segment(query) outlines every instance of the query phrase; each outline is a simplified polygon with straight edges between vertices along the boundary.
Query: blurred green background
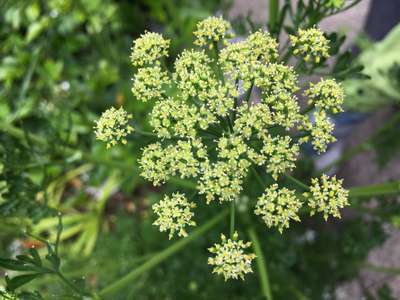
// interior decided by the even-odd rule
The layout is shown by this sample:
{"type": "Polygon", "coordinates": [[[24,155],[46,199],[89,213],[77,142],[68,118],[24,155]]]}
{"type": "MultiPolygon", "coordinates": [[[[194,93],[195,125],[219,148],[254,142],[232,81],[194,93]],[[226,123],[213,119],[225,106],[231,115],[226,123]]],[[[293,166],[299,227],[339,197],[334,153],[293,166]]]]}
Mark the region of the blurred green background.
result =
{"type": "MultiPolygon", "coordinates": [[[[63,215],[64,230],[61,235],[60,254],[65,275],[88,290],[98,290],[131,271],[172,243],[152,225],[151,204],[160,198],[160,191],[174,191],[174,185],[190,193],[190,183],[178,180],[157,190],[140,178],[136,162],[142,147],[149,142],[133,134],[127,146],[106,150],[103,144],[95,142],[92,130],[95,120],[107,107],[123,105],[133,116],[134,122],[147,129],[147,115],[151,104],[136,101],[131,92],[132,69],[129,59],[131,42],[146,30],[161,32],[171,40],[170,65],[179,52],[193,43],[192,33],[196,23],[207,16],[218,13],[226,15],[232,3],[226,0],[176,0],[36,0],[2,0],[0,6],[0,257],[9,257],[24,252],[34,245],[42,255],[46,252],[44,245],[25,235],[22,229],[27,228],[51,241],[56,240],[58,211],[63,215]]],[[[367,267],[364,260],[372,248],[383,243],[387,234],[383,225],[387,223],[398,224],[400,207],[395,198],[385,198],[372,212],[359,201],[342,221],[326,223],[322,220],[307,218],[283,234],[265,228],[261,222],[249,222],[244,216],[240,221],[245,235],[248,229],[257,231],[266,259],[274,299],[335,299],[336,288],[343,282],[356,278],[361,267],[367,267]]],[[[243,281],[227,282],[211,274],[207,261],[207,248],[227,226],[222,224],[191,244],[183,251],[165,261],[139,278],[112,299],[263,299],[256,272],[243,281]]],[[[70,295],[64,283],[51,276],[44,276],[24,285],[22,299],[38,299],[32,292],[39,291],[44,299],[81,299],[70,295]]],[[[372,145],[389,155],[398,154],[398,117],[372,145]]],[[[372,293],[366,292],[366,299],[395,299],[388,287],[383,283],[372,293]]],[[[308,176],[316,171],[313,159],[301,160],[297,176],[308,176]]],[[[220,207],[200,204],[199,219],[205,220],[220,207]]],[[[234,23],[239,33],[247,26],[262,26],[250,20],[237,19],[234,23]]],[[[389,67],[395,79],[399,72],[394,63],[389,67]]],[[[0,270],[0,285],[4,284],[5,271],[0,270]]],[[[253,190],[252,182],[247,188],[250,198],[253,190]]],[[[385,104],[392,105],[397,101],[390,98],[385,104]]]]}

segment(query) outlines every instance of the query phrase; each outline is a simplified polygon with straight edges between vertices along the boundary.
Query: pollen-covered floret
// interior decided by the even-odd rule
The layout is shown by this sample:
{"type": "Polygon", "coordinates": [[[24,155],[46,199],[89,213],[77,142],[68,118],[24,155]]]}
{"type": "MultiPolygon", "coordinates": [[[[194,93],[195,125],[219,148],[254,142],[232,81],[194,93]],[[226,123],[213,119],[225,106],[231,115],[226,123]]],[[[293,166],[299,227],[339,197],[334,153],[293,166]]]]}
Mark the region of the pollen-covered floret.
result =
{"type": "Polygon", "coordinates": [[[228,137],[225,136],[221,137],[218,141],[217,147],[218,157],[225,159],[226,159],[232,163],[234,163],[240,159],[246,153],[247,147],[243,140],[240,136],[234,135],[232,135],[228,137]]]}
{"type": "Polygon", "coordinates": [[[245,253],[246,249],[251,246],[251,242],[245,242],[241,240],[238,240],[238,236],[237,232],[235,232],[232,239],[228,239],[221,233],[221,244],[214,244],[214,246],[208,249],[212,254],[215,254],[215,256],[208,259],[208,264],[213,266],[213,273],[222,274],[224,277],[225,281],[229,279],[240,279],[244,280],[244,276],[248,273],[252,273],[251,263],[256,257],[256,255],[252,253],[248,254],[245,253]]]}
{"type": "Polygon", "coordinates": [[[316,63],[320,62],[322,58],[329,58],[329,42],[324,35],[324,33],[319,29],[314,27],[307,29],[299,29],[296,36],[292,35],[289,36],[293,49],[293,54],[302,56],[306,62],[312,60],[316,63]]]}
{"type": "Polygon", "coordinates": [[[293,94],[286,92],[278,92],[280,93],[272,94],[263,98],[261,102],[268,104],[272,111],[272,118],[275,125],[280,125],[288,130],[296,124],[301,121],[300,107],[297,100],[297,97],[293,94]]]}
{"type": "Polygon", "coordinates": [[[196,107],[187,105],[183,102],[175,100],[172,97],[166,100],[157,102],[152,111],[150,117],[150,123],[158,137],[162,138],[181,137],[189,137],[193,138],[196,136],[197,132],[195,127],[200,117],[196,108],[196,107]]]}
{"type": "Polygon", "coordinates": [[[235,132],[240,134],[243,138],[247,140],[251,138],[253,134],[257,134],[257,137],[261,139],[270,126],[274,125],[273,117],[268,105],[261,103],[249,106],[245,105],[240,106],[237,110],[237,119],[235,120],[234,129],[235,132]]]}
{"type": "Polygon", "coordinates": [[[293,93],[297,92],[299,90],[298,83],[298,77],[293,68],[293,67],[283,65],[283,64],[271,63],[266,65],[260,64],[257,68],[258,77],[255,80],[255,85],[260,89],[263,96],[268,96],[280,93],[282,92],[293,93]]]}
{"type": "Polygon", "coordinates": [[[325,220],[327,220],[329,215],[339,218],[341,217],[339,209],[349,205],[348,200],[348,191],[342,187],[343,179],[336,179],[336,176],[330,177],[324,174],[319,178],[313,178],[311,182],[310,192],[304,193],[304,195],[308,200],[308,205],[311,209],[311,215],[313,215],[317,212],[322,212],[325,220]]]}
{"type": "Polygon", "coordinates": [[[263,141],[263,146],[261,150],[262,155],[266,156],[266,171],[276,180],[280,174],[282,174],[286,171],[292,170],[295,166],[295,162],[297,159],[299,152],[299,148],[298,144],[292,142],[291,138],[288,136],[277,136],[273,137],[267,134],[263,141]]]}
{"type": "Polygon", "coordinates": [[[210,66],[210,59],[204,51],[188,50],[184,50],[179,56],[175,62],[175,72],[173,75],[174,80],[177,84],[180,93],[180,97],[184,100],[188,99],[190,97],[194,97],[198,95],[199,91],[207,89],[211,80],[215,81],[214,75],[210,66]]]}
{"type": "Polygon", "coordinates": [[[260,77],[258,70],[261,66],[271,62],[274,62],[278,56],[277,43],[267,32],[257,31],[249,36],[246,40],[234,43],[228,45],[220,51],[219,59],[219,63],[222,69],[234,82],[240,80],[244,90],[248,90],[253,85],[255,80],[260,77]]]}
{"type": "Polygon", "coordinates": [[[233,201],[238,197],[243,188],[243,179],[246,174],[250,164],[246,159],[240,159],[234,162],[230,161],[227,162],[223,161],[218,161],[214,163],[206,163],[202,164],[202,174],[199,179],[198,186],[199,194],[204,194],[206,198],[207,204],[216,199],[217,199],[221,202],[226,201],[233,201]]]}
{"type": "Polygon", "coordinates": [[[205,19],[197,24],[196,31],[194,31],[194,36],[195,34],[196,39],[193,43],[199,46],[204,46],[214,42],[225,41],[223,39],[233,37],[229,33],[231,26],[229,22],[225,20],[221,17],[216,17],[212,16],[205,19]]]}
{"type": "Polygon", "coordinates": [[[265,223],[269,228],[273,227],[277,227],[282,234],[283,229],[289,227],[289,222],[292,220],[300,222],[298,212],[302,205],[301,201],[295,196],[295,191],[284,188],[279,188],[277,184],[273,184],[265,190],[264,194],[259,197],[254,211],[256,215],[260,215],[265,223]]]}
{"type": "Polygon", "coordinates": [[[194,215],[192,209],[196,207],[196,204],[188,201],[184,194],[179,193],[175,193],[170,196],[166,195],[163,200],[153,205],[152,208],[154,212],[158,217],[156,221],[152,224],[160,227],[159,228],[160,232],[169,231],[169,240],[173,237],[176,232],[178,236],[186,237],[188,235],[185,228],[188,226],[194,226],[197,224],[191,219],[194,215]]]}
{"type": "Polygon", "coordinates": [[[200,161],[207,161],[207,152],[204,145],[198,140],[184,141],[180,140],[173,144],[164,147],[159,143],[150,144],[144,148],[142,156],[139,161],[142,176],[152,182],[154,186],[162,184],[172,176],[178,176],[181,178],[187,178],[194,177],[200,172],[200,161]]]}
{"type": "Polygon", "coordinates": [[[95,133],[97,139],[107,143],[107,148],[114,146],[118,143],[127,144],[126,136],[134,131],[134,128],[129,125],[129,121],[132,117],[132,115],[127,113],[121,106],[118,110],[112,107],[101,114],[101,118],[94,123],[96,123],[94,127],[95,133]]]}
{"type": "Polygon", "coordinates": [[[310,88],[306,90],[304,94],[309,97],[308,103],[318,108],[331,111],[334,113],[342,112],[343,110],[342,106],[344,99],[344,93],[343,89],[340,84],[333,79],[326,79],[328,80],[321,79],[317,84],[310,83],[310,88]]]}
{"type": "Polygon", "coordinates": [[[164,98],[164,93],[163,86],[170,83],[167,72],[162,70],[160,66],[154,65],[156,66],[139,68],[137,73],[133,79],[133,83],[132,92],[137,99],[141,101],[146,102],[153,99],[160,100],[164,98]]]}
{"type": "Polygon", "coordinates": [[[170,40],[164,39],[161,34],[157,33],[150,32],[146,32],[139,37],[135,40],[132,48],[131,60],[133,65],[139,67],[146,65],[159,64],[162,57],[167,57],[170,43],[170,40]]]}
{"type": "Polygon", "coordinates": [[[274,62],[279,56],[278,51],[278,44],[276,40],[271,37],[269,33],[261,30],[259,30],[249,35],[246,41],[251,55],[251,61],[259,61],[263,64],[274,62]]]}
{"type": "Polygon", "coordinates": [[[314,123],[310,121],[308,116],[304,116],[304,119],[302,124],[299,128],[304,130],[309,131],[310,135],[303,138],[302,139],[303,142],[307,142],[311,137],[311,142],[314,148],[318,153],[322,153],[326,151],[328,144],[336,141],[336,138],[332,134],[334,129],[334,125],[329,119],[329,118],[324,110],[322,110],[313,112],[314,123]]]}
{"type": "Polygon", "coordinates": [[[219,52],[219,63],[222,69],[234,82],[240,80],[242,81],[243,89],[246,90],[250,88],[254,77],[254,64],[257,64],[257,62],[250,62],[251,54],[248,43],[246,41],[242,41],[238,42],[229,44],[219,52]]]}

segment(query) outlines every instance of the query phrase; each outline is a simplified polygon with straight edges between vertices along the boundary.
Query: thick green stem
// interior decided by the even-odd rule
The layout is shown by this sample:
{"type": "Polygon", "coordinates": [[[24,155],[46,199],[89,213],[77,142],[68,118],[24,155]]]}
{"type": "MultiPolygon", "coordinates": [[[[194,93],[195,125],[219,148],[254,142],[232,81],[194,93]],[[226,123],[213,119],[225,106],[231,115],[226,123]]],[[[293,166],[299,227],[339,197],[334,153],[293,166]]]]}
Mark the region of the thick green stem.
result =
{"type": "Polygon", "coordinates": [[[233,238],[233,237],[235,230],[235,215],[236,211],[235,206],[235,200],[232,200],[230,208],[230,236],[232,240],[233,238]]]}
{"type": "Polygon", "coordinates": [[[377,184],[365,186],[351,188],[349,191],[349,197],[373,197],[378,196],[391,195],[400,194],[400,181],[393,181],[395,182],[390,182],[381,184],[377,184]]]}
{"type": "Polygon", "coordinates": [[[247,230],[252,244],[253,248],[256,255],[257,270],[258,270],[262,293],[264,297],[268,300],[272,300],[272,296],[269,279],[268,273],[264,256],[261,247],[257,234],[253,227],[247,230]]]}
{"type": "Polygon", "coordinates": [[[123,277],[100,291],[98,294],[101,298],[109,297],[114,294],[131,284],[140,276],[158,265],[164,261],[172,255],[178,252],[195,240],[201,236],[221,221],[226,215],[228,211],[225,210],[219,214],[203,225],[194,231],[187,237],[181,239],[169,247],[154,256],[146,262],[123,277]]]}
{"type": "Polygon", "coordinates": [[[277,26],[279,11],[279,0],[270,0],[269,3],[269,20],[268,22],[269,30],[274,33],[277,31],[276,25],[277,26]]]}

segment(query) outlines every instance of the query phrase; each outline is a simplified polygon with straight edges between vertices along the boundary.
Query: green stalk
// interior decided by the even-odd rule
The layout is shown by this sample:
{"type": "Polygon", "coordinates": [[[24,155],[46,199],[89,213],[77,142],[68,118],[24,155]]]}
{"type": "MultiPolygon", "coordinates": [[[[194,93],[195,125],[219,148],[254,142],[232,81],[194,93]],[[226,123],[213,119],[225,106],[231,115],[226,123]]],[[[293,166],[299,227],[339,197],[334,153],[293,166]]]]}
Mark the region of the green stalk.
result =
{"type": "Polygon", "coordinates": [[[269,22],[268,26],[270,31],[273,32],[275,32],[277,28],[276,27],[278,21],[279,7],[279,0],[270,0],[269,3],[269,22]]]}
{"type": "Polygon", "coordinates": [[[230,208],[230,236],[232,240],[233,238],[233,237],[235,229],[235,211],[236,213],[235,204],[235,200],[232,200],[230,208]]]}
{"type": "Polygon", "coordinates": [[[265,185],[262,179],[258,173],[255,167],[253,165],[251,168],[254,175],[257,181],[262,188],[265,188],[265,185]]]}
{"type": "Polygon", "coordinates": [[[304,190],[309,190],[309,186],[308,186],[299,180],[290,175],[286,174],[285,173],[285,177],[298,186],[304,190]]]}
{"type": "Polygon", "coordinates": [[[146,262],[126,275],[120,279],[101,290],[98,294],[101,298],[110,296],[120,291],[133,282],[140,276],[145,273],[149,271],[164,261],[172,255],[178,252],[182,249],[189,244],[194,241],[217,224],[225,217],[228,211],[224,210],[219,214],[200,227],[194,231],[187,237],[183,238],[176,242],[172,245],[154,256],[146,262]]]}
{"type": "Polygon", "coordinates": [[[381,184],[377,184],[365,186],[351,188],[349,191],[349,197],[369,197],[380,196],[389,195],[400,194],[400,181],[393,181],[395,182],[390,182],[381,184]]]}
{"type": "Polygon", "coordinates": [[[250,105],[251,94],[253,89],[254,83],[254,79],[251,83],[251,85],[249,89],[246,94],[245,99],[245,101],[243,102],[248,103],[249,107],[250,105]]]}
{"type": "Polygon", "coordinates": [[[266,300],[272,300],[272,296],[269,279],[268,273],[266,265],[265,260],[256,231],[252,227],[248,229],[248,233],[253,246],[254,251],[257,257],[256,256],[257,270],[258,270],[261,287],[262,293],[266,300]]]}

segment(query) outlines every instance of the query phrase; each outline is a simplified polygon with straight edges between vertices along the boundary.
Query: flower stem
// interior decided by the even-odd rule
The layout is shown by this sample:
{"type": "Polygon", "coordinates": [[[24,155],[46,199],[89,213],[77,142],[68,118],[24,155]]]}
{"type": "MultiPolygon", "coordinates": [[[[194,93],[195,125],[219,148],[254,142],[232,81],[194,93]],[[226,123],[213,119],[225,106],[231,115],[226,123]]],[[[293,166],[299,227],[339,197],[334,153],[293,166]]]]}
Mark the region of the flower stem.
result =
{"type": "Polygon", "coordinates": [[[395,181],[393,182],[389,182],[387,183],[370,185],[366,186],[356,187],[349,189],[349,197],[369,197],[380,196],[389,195],[400,194],[400,181],[395,181]]]}
{"type": "Polygon", "coordinates": [[[236,213],[235,204],[235,199],[231,201],[230,212],[230,236],[232,240],[235,230],[235,211],[236,213]]]}
{"type": "Polygon", "coordinates": [[[192,232],[189,236],[181,239],[169,247],[155,255],[150,259],[137,268],[133,270],[129,273],[108,286],[101,290],[97,295],[102,298],[106,298],[122,290],[133,282],[141,275],[147,272],[158,265],[164,261],[172,255],[178,252],[195,240],[201,236],[221,221],[226,215],[228,211],[224,210],[219,214],[197,229],[192,232]]]}
{"type": "Polygon", "coordinates": [[[258,173],[255,167],[253,165],[251,168],[253,173],[256,178],[257,181],[262,188],[266,187],[265,186],[265,185],[262,179],[258,173]]]}
{"type": "Polygon", "coordinates": [[[285,177],[298,186],[304,190],[309,190],[309,186],[308,186],[299,180],[290,175],[286,174],[285,173],[285,177]]]}
{"type": "Polygon", "coordinates": [[[143,136],[157,137],[157,134],[150,132],[143,131],[136,129],[135,129],[134,133],[136,133],[143,136]]]}
{"type": "Polygon", "coordinates": [[[272,295],[270,285],[269,278],[264,256],[261,247],[256,231],[252,227],[248,229],[248,233],[256,256],[257,269],[258,269],[260,283],[263,296],[268,300],[272,300],[272,295]]]}
{"type": "Polygon", "coordinates": [[[254,80],[253,80],[249,89],[247,92],[246,96],[245,97],[245,101],[243,102],[248,103],[249,107],[250,105],[251,94],[253,89],[254,84],[254,80]]]}
{"type": "Polygon", "coordinates": [[[276,26],[278,20],[279,8],[279,0],[269,0],[269,19],[268,23],[269,31],[273,32],[274,34],[277,29],[276,26]]]}

